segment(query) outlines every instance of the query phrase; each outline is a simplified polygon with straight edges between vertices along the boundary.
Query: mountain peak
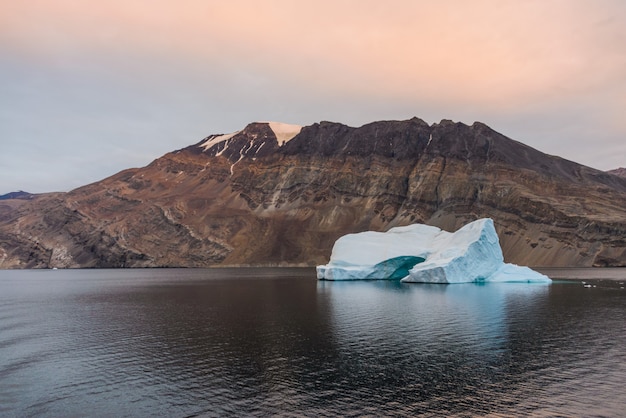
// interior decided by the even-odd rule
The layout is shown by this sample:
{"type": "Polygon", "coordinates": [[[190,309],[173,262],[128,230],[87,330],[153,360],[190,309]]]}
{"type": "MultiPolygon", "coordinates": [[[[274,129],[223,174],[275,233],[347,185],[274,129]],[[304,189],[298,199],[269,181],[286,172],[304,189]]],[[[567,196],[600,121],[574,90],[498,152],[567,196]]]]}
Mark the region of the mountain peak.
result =
{"type": "Polygon", "coordinates": [[[287,143],[301,132],[303,126],[271,121],[249,123],[244,129],[232,133],[226,134],[210,135],[200,142],[197,146],[210,156],[223,156],[232,161],[238,161],[245,157],[257,157],[264,156],[273,152],[287,143]]]}
{"type": "Polygon", "coordinates": [[[34,195],[30,193],[20,190],[16,192],[11,192],[6,194],[0,195],[0,200],[15,199],[31,199],[34,195]]]}

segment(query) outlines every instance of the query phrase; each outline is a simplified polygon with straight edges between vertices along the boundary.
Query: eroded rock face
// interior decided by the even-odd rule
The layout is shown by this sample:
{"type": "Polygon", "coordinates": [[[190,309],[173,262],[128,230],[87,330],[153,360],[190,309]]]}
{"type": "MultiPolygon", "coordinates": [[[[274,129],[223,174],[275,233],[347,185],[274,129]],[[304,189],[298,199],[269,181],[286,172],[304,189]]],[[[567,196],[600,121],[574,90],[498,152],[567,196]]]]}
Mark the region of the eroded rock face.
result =
{"type": "Polygon", "coordinates": [[[41,267],[131,267],[239,265],[317,265],[328,261],[333,244],[341,235],[369,230],[378,231],[414,223],[424,223],[452,231],[475,219],[489,217],[494,220],[506,262],[535,266],[626,266],[626,179],[544,154],[502,135],[479,123],[470,126],[446,121],[431,126],[416,118],[405,121],[374,122],[357,129],[329,121],[297,129],[257,122],[234,134],[213,135],[190,147],[169,153],[143,168],[123,171],[107,179],[64,193],[37,195],[27,200],[8,199],[0,202],[0,268],[41,267]]]}

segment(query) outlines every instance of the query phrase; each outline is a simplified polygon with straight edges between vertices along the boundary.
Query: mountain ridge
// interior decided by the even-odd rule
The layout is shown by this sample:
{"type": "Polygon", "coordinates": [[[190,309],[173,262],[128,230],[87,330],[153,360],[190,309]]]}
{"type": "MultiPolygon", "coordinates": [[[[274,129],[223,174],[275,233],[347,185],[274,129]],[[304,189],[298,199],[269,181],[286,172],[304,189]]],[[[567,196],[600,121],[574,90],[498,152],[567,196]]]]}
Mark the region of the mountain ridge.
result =
{"type": "Polygon", "coordinates": [[[28,199],[33,198],[34,194],[20,190],[19,191],[11,192],[1,195],[0,196],[0,200],[17,199],[28,199]]]}
{"type": "Polygon", "coordinates": [[[355,128],[331,121],[305,126],[282,143],[268,122],[255,122],[232,134],[210,135],[193,145],[168,153],[142,168],[129,169],[69,192],[38,196],[27,203],[10,200],[0,207],[0,267],[202,267],[218,265],[313,265],[327,262],[334,240],[346,233],[389,228],[419,222],[452,230],[481,217],[493,217],[507,261],[536,266],[614,266],[626,264],[626,179],[545,154],[499,133],[479,121],[471,125],[444,120],[431,126],[417,117],[408,120],[374,122],[355,128]]]}
{"type": "Polygon", "coordinates": [[[626,168],[622,167],[619,168],[611,170],[609,170],[608,173],[619,176],[620,177],[626,178],[626,168]]]}

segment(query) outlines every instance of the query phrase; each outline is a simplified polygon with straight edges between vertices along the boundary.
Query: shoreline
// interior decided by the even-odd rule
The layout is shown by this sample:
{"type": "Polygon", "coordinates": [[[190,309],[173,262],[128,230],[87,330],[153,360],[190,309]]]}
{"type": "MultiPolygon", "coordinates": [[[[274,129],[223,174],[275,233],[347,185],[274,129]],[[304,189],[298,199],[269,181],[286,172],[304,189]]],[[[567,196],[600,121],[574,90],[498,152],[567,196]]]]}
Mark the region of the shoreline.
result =
{"type": "Polygon", "coordinates": [[[626,268],[618,267],[543,267],[533,268],[534,270],[544,274],[554,280],[573,280],[577,281],[594,280],[626,281],[626,268]]]}

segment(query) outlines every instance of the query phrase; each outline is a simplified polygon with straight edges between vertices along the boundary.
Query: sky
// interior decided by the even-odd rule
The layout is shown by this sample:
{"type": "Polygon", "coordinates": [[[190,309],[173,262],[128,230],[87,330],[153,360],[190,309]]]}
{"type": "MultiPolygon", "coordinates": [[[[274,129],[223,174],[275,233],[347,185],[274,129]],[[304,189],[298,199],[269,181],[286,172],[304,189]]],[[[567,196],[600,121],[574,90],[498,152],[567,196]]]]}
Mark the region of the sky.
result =
{"type": "Polygon", "coordinates": [[[416,116],[431,124],[447,119],[470,124],[478,120],[507,136],[543,151],[605,171],[626,165],[626,2],[621,0],[322,0],[311,1],[277,0],[0,0],[0,194],[21,190],[37,193],[68,190],[108,177],[125,168],[144,166],[166,153],[198,142],[207,135],[234,132],[257,120],[307,125],[326,120],[357,126],[379,120],[403,120],[416,116]]]}

